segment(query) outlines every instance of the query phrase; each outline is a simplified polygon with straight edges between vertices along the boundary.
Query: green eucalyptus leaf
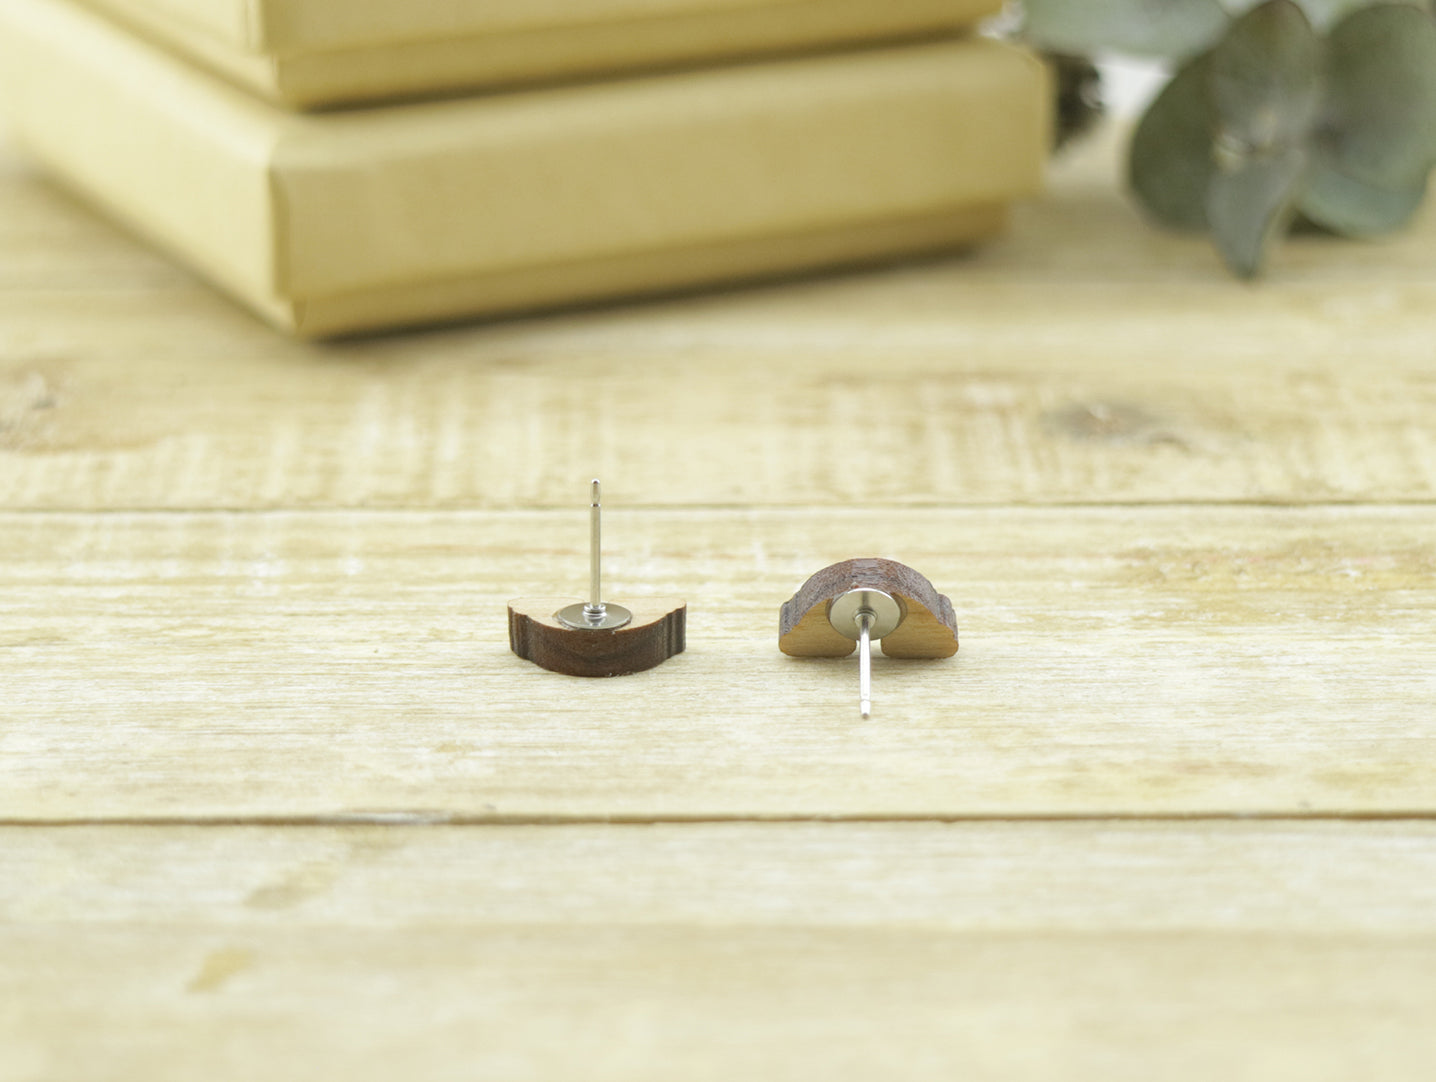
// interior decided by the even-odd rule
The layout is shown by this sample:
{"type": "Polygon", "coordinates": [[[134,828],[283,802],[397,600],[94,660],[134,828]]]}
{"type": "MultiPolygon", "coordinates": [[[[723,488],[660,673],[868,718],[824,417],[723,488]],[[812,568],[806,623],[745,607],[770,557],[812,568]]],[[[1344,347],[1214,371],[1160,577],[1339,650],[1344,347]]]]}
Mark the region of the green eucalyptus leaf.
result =
{"type": "MultiPolygon", "coordinates": [[[[1321,31],[1326,31],[1352,12],[1363,7],[1370,6],[1374,3],[1396,2],[1396,0],[1298,0],[1301,6],[1314,27],[1321,31]]],[[[1423,0],[1409,0],[1413,3],[1419,3],[1423,0]]]]}
{"type": "Polygon", "coordinates": [[[1322,49],[1320,42],[1300,7],[1291,0],[1268,0],[1234,22],[1226,36],[1213,48],[1209,88],[1222,142],[1235,150],[1259,153],[1305,141],[1317,115],[1320,99],[1322,49]]]}
{"type": "Polygon", "coordinates": [[[1206,229],[1206,196],[1215,167],[1212,151],[1213,116],[1208,95],[1210,57],[1204,54],[1180,69],[1147,110],[1133,136],[1128,159],[1128,181],[1143,207],[1163,225],[1186,229],[1206,229]]]}
{"type": "Polygon", "coordinates": [[[1036,45],[1047,50],[1084,55],[1109,52],[1165,57],[1185,57],[1207,48],[1224,31],[1229,19],[1219,0],[1025,0],[1025,35],[1036,45]]]}
{"type": "MultiPolygon", "coordinates": [[[[1381,3],[1405,3],[1424,8],[1429,7],[1428,0],[1296,0],[1313,26],[1319,31],[1324,32],[1345,16],[1359,8],[1381,3]]],[[[1263,0],[1224,0],[1224,6],[1230,15],[1237,16],[1259,5],[1263,0]]]]}
{"type": "Polygon", "coordinates": [[[1317,165],[1307,178],[1298,209],[1304,216],[1326,229],[1349,236],[1371,237],[1393,232],[1408,223],[1425,198],[1425,185],[1421,184],[1404,190],[1389,190],[1352,178],[1333,169],[1317,165]]]}
{"type": "Polygon", "coordinates": [[[1275,236],[1284,232],[1292,219],[1303,184],[1308,160],[1306,151],[1298,147],[1283,147],[1250,156],[1230,170],[1219,170],[1214,174],[1208,194],[1207,217],[1215,244],[1230,269],[1241,278],[1252,278],[1260,272],[1267,247],[1275,236]]]}
{"type": "Polygon", "coordinates": [[[1361,9],[1340,22],[1331,33],[1328,46],[1326,101],[1317,139],[1322,165],[1350,178],[1394,192],[1407,192],[1422,184],[1436,159],[1436,17],[1408,4],[1386,3],[1361,9]]]}

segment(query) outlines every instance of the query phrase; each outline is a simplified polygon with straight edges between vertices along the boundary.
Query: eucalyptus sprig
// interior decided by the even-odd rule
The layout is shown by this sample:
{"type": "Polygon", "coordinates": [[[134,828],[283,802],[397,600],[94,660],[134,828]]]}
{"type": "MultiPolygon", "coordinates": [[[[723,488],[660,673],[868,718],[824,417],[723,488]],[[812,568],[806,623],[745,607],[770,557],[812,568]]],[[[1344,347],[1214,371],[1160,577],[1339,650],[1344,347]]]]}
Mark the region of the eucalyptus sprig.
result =
{"type": "Polygon", "coordinates": [[[1243,278],[1259,274],[1271,243],[1299,218],[1341,235],[1371,237],[1401,229],[1420,208],[1436,158],[1436,18],[1427,4],[1390,0],[1271,0],[1230,10],[1215,0],[1026,0],[1026,33],[1042,48],[1091,54],[1119,51],[1174,59],[1176,72],[1141,120],[1131,142],[1127,179],[1140,202],[1160,224],[1209,232],[1228,266],[1243,278]]]}

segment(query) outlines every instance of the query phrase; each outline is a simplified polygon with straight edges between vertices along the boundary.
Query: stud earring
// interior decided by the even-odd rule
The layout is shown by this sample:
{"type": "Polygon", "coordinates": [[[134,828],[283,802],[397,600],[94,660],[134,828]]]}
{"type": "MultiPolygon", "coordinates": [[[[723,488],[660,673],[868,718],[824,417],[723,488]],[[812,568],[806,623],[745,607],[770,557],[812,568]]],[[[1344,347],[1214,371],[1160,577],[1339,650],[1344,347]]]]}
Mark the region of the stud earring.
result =
{"type": "Polygon", "coordinates": [[[863,558],[836,563],[815,573],[780,610],[779,649],[796,657],[847,657],[857,644],[859,655],[859,704],[862,718],[871,716],[871,640],[880,640],[883,653],[894,658],[943,658],[952,656],[959,648],[957,623],[950,599],[938,593],[929,580],[911,567],[887,559],[863,558]]]}
{"type": "Polygon", "coordinates": [[[580,601],[569,598],[521,598],[508,603],[508,621],[511,650],[517,655],[549,670],[573,676],[594,677],[625,675],[650,669],[686,649],[686,604],[682,599],[652,598],[632,601],[627,607],[603,600],[602,589],[601,546],[601,484],[596,478],[591,485],[590,524],[590,580],[588,600],[580,601]]]}

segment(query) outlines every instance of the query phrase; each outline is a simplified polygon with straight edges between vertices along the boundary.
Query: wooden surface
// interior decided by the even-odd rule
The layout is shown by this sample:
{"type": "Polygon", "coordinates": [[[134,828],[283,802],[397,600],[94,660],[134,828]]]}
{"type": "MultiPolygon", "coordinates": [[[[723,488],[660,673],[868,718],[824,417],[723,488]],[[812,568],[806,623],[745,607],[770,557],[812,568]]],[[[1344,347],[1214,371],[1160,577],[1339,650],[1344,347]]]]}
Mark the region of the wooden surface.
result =
{"type": "Polygon", "coordinates": [[[1058,165],[1049,197],[1020,211],[1012,237],[970,257],[657,304],[312,347],[285,341],[73,202],[0,147],[0,1080],[729,1078],[1428,1080],[1436,1027],[1436,217],[1386,245],[1297,240],[1258,287],[1228,280],[1202,242],[1153,232],[1119,196],[1111,138],[1058,165]],[[816,567],[875,553],[919,567],[955,604],[963,651],[936,664],[875,660],[875,716],[856,719],[852,662],[787,659],[775,646],[778,607],[816,567]],[[606,582],[613,597],[680,596],[689,602],[688,651],[653,671],[606,682],[561,678],[509,653],[504,609],[510,597],[581,593],[587,576],[586,480],[598,474],[607,487],[606,582]]]}
{"type": "Polygon", "coordinates": [[[1435,1056],[1436,836],[1431,824],[1271,823],[730,824],[562,827],[100,827],[0,830],[8,872],[0,897],[12,920],[0,929],[0,1041],[13,1077],[241,1078],[263,1051],[284,1056],[264,1071],[281,1078],[731,1078],[1098,1079],[1421,1079],[1435,1056]]]}

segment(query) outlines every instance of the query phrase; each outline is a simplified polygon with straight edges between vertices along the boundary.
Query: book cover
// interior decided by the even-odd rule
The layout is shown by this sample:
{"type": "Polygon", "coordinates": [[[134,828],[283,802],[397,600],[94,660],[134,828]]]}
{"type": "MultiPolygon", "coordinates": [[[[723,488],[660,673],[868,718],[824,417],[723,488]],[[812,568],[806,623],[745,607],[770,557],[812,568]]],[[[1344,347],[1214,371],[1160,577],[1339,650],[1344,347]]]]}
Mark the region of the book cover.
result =
{"type": "Polygon", "coordinates": [[[71,186],[174,253],[279,325],[304,335],[321,335],[675,288],[952,247],[993,233],[1008,202],[1037,188],[1048,143],[1046,72],[1036,59],[997,42],[964,39],[506,94],[335,113],[297,114],[264,104],[64,0],[5,0],[0,6],[0,99],[17,137],[71,186]]]}

